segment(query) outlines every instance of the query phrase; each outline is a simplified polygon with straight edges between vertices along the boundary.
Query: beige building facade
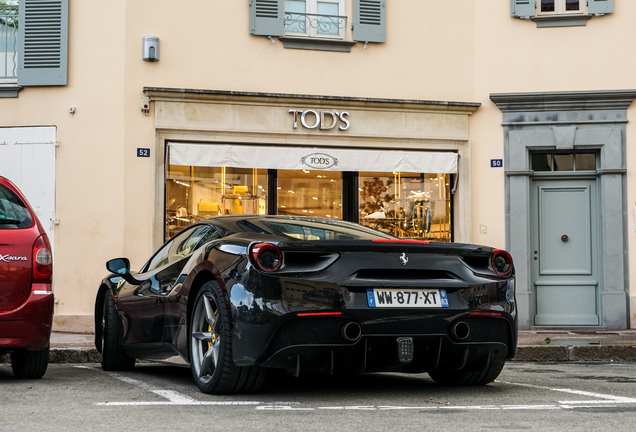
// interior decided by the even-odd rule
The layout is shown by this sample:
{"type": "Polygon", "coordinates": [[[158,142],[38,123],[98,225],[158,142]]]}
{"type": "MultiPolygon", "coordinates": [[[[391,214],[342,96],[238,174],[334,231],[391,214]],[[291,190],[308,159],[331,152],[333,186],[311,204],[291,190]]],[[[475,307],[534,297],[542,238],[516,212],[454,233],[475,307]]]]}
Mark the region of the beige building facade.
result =
{"type": "Polygon", "coordinates": [[[520,328],[636,329],[636,127],[636,81],[630,71],[636,57],[630,47],[636,3],[629,0],[564,1],[416,0],[262,0],[226,1],[193,0],[176,10],[175,3],[161,0],[116,0],[112,2],[19,0],[0,8],[0,171],[25,189],[54,242],[55,330],[92,332],[94,299],[108,259],[125,255],[139,269],[167,237],[200,218],[223,214],[248,213],[315,215],[357,221],[401,236],[482,244],[511,251],[516,264],[520,328]],[[50,38],[59,42],[59,51],[43,58],[28,45],[31,13],[55,22],[50,38]]]}

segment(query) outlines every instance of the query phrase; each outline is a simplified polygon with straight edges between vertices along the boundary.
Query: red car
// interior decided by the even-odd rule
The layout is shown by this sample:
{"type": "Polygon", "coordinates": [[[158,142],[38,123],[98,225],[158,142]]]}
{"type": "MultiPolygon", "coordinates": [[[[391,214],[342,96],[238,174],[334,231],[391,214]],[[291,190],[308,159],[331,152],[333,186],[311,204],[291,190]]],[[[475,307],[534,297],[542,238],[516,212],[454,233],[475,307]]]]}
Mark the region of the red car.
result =
{"type": "Polygon", "coordinates": [[[0,356],[10,351],[13,374],[17,377],[26,378],[42,378],[48,366],[49,346],[53,313],[54,299],[52,289],[52,254],[49,239],[35,213],[24,196],[12,182],[0,175],[0,356]]]}

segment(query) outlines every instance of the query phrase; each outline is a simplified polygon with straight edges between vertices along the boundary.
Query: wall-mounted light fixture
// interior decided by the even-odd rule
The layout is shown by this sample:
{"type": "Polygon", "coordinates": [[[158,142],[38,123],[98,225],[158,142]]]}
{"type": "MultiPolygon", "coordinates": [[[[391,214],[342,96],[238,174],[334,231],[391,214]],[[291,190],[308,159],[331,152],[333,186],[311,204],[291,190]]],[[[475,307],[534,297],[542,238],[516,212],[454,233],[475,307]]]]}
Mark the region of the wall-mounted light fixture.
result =
{"type": "Polygon", "coordinates": [[[143,60],[145,61],[154,62],[159,61],[159,38],[155,36],[143,36],[143,60]]]}

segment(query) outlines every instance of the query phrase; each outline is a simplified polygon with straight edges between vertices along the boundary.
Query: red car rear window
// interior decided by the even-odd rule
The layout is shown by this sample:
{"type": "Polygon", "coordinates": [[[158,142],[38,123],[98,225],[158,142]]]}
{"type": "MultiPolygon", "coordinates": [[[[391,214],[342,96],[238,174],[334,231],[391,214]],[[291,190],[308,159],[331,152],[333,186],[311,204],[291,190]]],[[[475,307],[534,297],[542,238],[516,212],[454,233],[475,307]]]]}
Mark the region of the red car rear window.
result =
{"type": "Polygon", "coordinates": [[[0,230],[15,229],[22,229],[32,226],[33,222],[30,212],[25,203],[14,192],[4,185],[0,184],[0,230]]]}

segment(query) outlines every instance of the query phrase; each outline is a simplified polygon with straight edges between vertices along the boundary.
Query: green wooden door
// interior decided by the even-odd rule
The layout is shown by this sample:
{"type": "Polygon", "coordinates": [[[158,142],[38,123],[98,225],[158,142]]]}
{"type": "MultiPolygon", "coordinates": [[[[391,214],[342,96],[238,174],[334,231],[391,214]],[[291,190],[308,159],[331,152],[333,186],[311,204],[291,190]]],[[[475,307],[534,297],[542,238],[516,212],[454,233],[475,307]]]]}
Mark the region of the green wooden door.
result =
{"type": "Polygon", "coordinates": [[[578,326],[599,325],[599,290],[597,208],[596,179],[587,180],[534,180],[532,190],[532,218],[531,222],[532,244],[532,273],[536,304],[535,326],[578,326]]]}

